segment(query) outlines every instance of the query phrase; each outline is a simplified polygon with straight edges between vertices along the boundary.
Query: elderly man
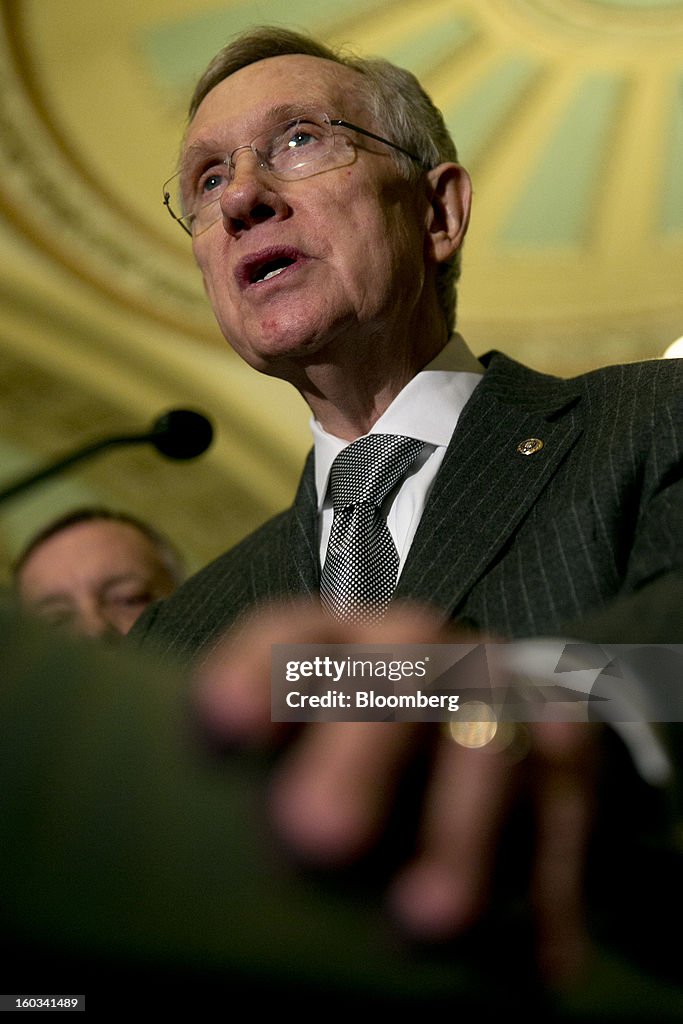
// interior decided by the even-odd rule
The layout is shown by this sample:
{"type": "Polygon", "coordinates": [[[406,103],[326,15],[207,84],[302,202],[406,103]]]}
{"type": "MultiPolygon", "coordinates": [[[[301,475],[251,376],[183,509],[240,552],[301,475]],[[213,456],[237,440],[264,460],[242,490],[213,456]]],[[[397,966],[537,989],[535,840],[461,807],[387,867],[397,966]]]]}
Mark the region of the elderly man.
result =
{"type": "Polygon", "coordinates": [[[14,589],[22,608],[52,624],[61,626],[76,634],[111,641],[119,641],[130,629],[138,617],[151,602],[170,596],[186,577],[182,557],[168,539],[152,526],[132,515],[97,506],[77,508],[50,522],[28,541],[12,567],[14,589]]]}
{"type": "MultiPolygon", "coordinates": [[[[471,185],[439,113],[411,74],[383,61],[343,56],[298,33],[266,28],[239,38],[219,53],[195,88],[177,176],[165,185],[165,204],[189,235],[217,321],[233,349],[256,370],[291,382],[311,408],[314,446],[292,508],[270,521],[143,616],[131,634],[186,661],[201,664],[200,712],[211,731],[232,740],[264,740],[271,735],[267,664],[271,643],[439,642],[475,637],[513,640],[546,636],[615,643],[680,640],[683,578],[681,451],[683,447],[683,372],[676,361],[610,367],[569,381],[539,374],[496,352],[476,360],[454,329],[455,284],[470,211],[471,185]]],[[[513,768],[505,755],[466,750],[438,734],[413,858],[391,882],[392,912],[412,934],[429,939],[461,934],[480,917],[488,899],[500,835],[515,786],[531,782],[537,831],[531,887],[541,961],[553,980],[577,968],[582,938],[580,898],[596,754],[594,729],[587,725],[548,723],[531,727],[531,750],[523,766],[513,768]]],[[[274,820],[292,848],[319,865],[347,864],[368,850],[380,835],[401,773],[415,748],[417,725],[323,722],[306,727],[288,744],[274,790],[274,820]]]]}

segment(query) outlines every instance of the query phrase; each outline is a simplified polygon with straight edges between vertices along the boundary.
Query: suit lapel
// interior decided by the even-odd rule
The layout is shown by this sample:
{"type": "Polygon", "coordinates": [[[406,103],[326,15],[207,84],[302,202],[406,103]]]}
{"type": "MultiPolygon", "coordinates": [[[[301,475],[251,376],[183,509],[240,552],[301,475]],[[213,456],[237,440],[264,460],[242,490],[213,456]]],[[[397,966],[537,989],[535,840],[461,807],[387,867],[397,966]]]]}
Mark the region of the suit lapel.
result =
{"type": "Polygon", "coordinates": [[[436,479],[396,591],[396,597],[425,601],[441,607],[447,615],[452,614],[471,588],[480,579],[539,496],[582,431],[579,395],[574,383],[537,374],[497,354],[485,376],[463,412],[436,479]],[[517,446],[529,439],[539,439],[544,445],[528,455],[521,454],[517,446]]]}
{"type": "Polygon", "coordinates": [[[284,591],[293,595],[317,593],[319,586],[319,566],[317,498],[315,484],[313,450],[307,458],[294,502],[290,510],[285,535],[286,550],[282,552],[284,571],[284,591]]]}

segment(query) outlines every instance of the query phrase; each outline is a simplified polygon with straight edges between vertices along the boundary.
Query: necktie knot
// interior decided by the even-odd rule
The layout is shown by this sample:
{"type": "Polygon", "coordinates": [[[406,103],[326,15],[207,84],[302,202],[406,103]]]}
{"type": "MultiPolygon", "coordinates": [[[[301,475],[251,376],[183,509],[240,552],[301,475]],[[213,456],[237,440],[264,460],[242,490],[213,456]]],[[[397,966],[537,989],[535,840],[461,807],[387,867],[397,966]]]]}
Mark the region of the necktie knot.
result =
{"type": "Polygon", "coordinates": [[[371,434],[360,438],[342,450],[333,462],[330,475],[330,491],[335,513],[353,505],[368,503],[380,506],[386,497],[406,472],[424,446],[424,442],[408,437],[384,434],[371,434]]]}

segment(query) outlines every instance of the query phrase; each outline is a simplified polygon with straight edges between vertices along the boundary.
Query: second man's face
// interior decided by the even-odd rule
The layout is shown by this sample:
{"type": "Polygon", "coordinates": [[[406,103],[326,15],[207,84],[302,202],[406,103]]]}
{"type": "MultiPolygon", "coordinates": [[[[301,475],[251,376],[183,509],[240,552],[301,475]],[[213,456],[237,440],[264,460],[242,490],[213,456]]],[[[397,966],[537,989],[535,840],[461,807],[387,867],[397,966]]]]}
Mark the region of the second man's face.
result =
{"type": "MultiPolygon", "coordinates": [[[[334,359],[337,346],[359,346],[379,336],[390,337],[418,318],[424,282],[425,227],[428,203],[425,189],[402,178],[387,147],[338,128],[356,144],[350,162],[292,181],[281,181],[260,166],[249,148],[236,154],[234,179],[220,197],[221,217],[193,240],[193,247],[218,324],[234,349],[254,368],[295,382],[306,363],[334,359]],[[284,269],[265,280],[259,267],[284,264],[284,269]]],[[[333,62],[301,55],[290,55],[264,60],[244,68],[217,85],[203,100],[189,128],[184,144],[184,165],[200,158],[204,163],[233,151],[283,119],[283,108],[319,110],[382,134],[382,125],[372,124],[359,94],[360,74],[333,62]]]]}
{"type": "Polygon", "coordinates": [[[28,611],[53,624],[65,627],[78,634],[109,639],[117,638],[127,633],[144,609],[154,600],[169,596],[177,585],[169,568],[150,539],[129,523],[95,519],[74,524],[43,541],[29,556],[18,575],[17,586],[20,602],[28,611]]]}

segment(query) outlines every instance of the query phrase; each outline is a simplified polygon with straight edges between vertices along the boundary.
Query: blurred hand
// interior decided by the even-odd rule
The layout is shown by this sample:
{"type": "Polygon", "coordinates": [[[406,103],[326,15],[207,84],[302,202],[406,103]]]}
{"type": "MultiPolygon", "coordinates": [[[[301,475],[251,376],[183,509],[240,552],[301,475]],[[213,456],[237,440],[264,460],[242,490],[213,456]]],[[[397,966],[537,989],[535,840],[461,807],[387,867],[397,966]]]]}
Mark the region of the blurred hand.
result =
{"type": "Polygon", "coordinates": [[[212,736],[231,745],[282,745],[281,760],[272,781],[272,818],[277,831],[294,854],[308,864],[331,869],[352,864],[368,852],[383,833],[401,773],[413,757],[425,729],[434,730],[435,754],[423,801],[415,856],[391,881],[387,897],[391,914],[409,935],[422,941],[440,941],[463,934],[486,910],[503,826],[521,792],[532,800],[534,828],[530,894],[537,937],[538,964],[549,985],[560,988],[577,979],[586,958],[588,944],[583,905],[583,873],[592,815],[597,727],[586,723],[535,723],[528,725],[529,752],[521,762],[512,763],[505,750],[465,748],[448,737],[440,724],[385,722],[320,722],[295,726],[271,722],[271,645],[276,644],[379,644],[485,642],[448,625],[429,609],[407,605],[392,607],[380,625],[360,626],[334,622],[314,603],[270,607],[250,616],[220,643],[196,674],[196,699],[200,720],[212,736]]]}

